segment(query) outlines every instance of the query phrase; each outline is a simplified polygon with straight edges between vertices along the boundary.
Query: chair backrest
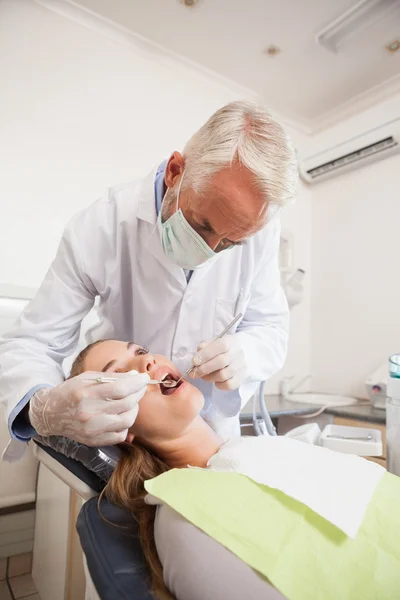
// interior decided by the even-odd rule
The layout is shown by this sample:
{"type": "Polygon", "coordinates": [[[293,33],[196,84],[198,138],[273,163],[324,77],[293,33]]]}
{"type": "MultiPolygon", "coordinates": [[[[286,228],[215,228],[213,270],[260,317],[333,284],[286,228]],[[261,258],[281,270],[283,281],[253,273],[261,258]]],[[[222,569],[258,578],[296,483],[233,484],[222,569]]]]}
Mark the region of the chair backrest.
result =
{"type": "Polygon", "coordinates": [[[101,600],[154,600],[151,590],[150,576],[140,544],[137,523],[129,512],[112,505],[104,497],[98,507],[98,498],[92,498],[84,504],[78,516],[76,527],[85,556],[92,581],[101,600]]]}

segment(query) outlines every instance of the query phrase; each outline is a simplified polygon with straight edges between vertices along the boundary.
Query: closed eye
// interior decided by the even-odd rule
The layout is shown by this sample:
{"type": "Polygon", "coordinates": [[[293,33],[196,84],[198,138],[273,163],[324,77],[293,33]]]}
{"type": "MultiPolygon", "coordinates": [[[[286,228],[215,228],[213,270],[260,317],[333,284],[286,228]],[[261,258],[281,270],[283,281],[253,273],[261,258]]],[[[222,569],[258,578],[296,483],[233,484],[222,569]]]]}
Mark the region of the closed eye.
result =
{"type": "Polygon", "coordinates": [[[242,246],[247,244],[247,240],[238,241],[224,240],[224,242],[225,242],[232,246],[242,246]]]}
{"type": "Polygon", "coordinates": [[[239,241],[233,241],[225,239],[220,242],[215,250],[215,252],[220,252],[224,250],[238,246],[242,246],[246,244],[247,244],[247,240],[239,241]]]}
{"type": "Polygon", "coordinates": [[[199,227],[208,232],[213,233],[211,234],[216,234],[216,232],[208,220],[204,220],[203,223],[198,223],[199,227]]]}
{"type": "MultiPolygon", "coordinates": [[[[230,248],[237,246],[242,246],[247,244],[247,240],[238,241],[234,241],[227,239],[222,239],[215,250],[217,253],[230,248]]],[[[207,219],[201,223],[194,221],[194,222],[198,229],[212,234],[217,235],[214,229],[207,219]]]]}

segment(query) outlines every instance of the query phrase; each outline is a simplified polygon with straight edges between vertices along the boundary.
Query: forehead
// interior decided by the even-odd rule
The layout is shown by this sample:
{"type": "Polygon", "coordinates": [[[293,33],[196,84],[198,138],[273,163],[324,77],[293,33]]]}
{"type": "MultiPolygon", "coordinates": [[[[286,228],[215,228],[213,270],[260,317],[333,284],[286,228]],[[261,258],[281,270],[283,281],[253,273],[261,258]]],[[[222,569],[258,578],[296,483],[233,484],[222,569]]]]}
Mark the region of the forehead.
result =
{"type": "Polygon", "coordinates": [[[246,168],[237,164],[220,171],[213,176],[201,193],[201,201],[194,204],[193,211],[197,216],[207,219],[218,234],[230,237],[234,240],[252,236],[265,225],[267,204],[264,197],[256,183],[253,174],[246,168]]]}
{"type": "Polygon", "coordinates": [[[89,350],[84,360],[84,368],[87,370],[100,370],[111,360],[116,359],[127,352],[127,342],[124,342],[116,340],[107,340],[97,344],[89,350]]]}

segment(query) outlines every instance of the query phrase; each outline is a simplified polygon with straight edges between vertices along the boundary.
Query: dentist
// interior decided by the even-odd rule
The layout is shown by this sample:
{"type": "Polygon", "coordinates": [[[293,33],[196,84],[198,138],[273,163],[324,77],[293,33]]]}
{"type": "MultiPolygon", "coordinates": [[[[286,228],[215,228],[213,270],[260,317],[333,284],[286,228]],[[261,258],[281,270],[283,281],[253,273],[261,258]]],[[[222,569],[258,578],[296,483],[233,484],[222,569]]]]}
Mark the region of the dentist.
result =
{"type": "Polygon", "coordinates": [[[5,406],[11,441],[3,456],[9,460],[18,459],[33,435],[62,435],[91,446],[123,442],[135,419],[149,377],[145,374],[122,373],[117,362],[104,366],[104,371],[116,373],[117,383],[93,384],[86,374],[65,381],[62,361],[75,351],[82,320],[98,300],[99,324],[89,332],[90,341],[107,338],[134,341],[157,353],[167,355],[183,373],[192,363],[197,366],[191,377],[206,397],[203,415],[224,438],[240,434],[238,414],[260,383],[279,371],[285,358],[288,333],[288,307],[280,285],[278,262],[280,228],[277,211],[294,199],[297,172],[295,152],[284,130],[263,108],[246,102],[234,102],[217,111],[188,142],[182,153],[175,152],[145,179],[109,189],[106,195],[74,217],[67,226],[55,258],[37,294],[24,311],[14,329],[0,340],[0,400],[5,406]],[[229,335],[210,343],[240,311],[244,316],[229,335]]]}

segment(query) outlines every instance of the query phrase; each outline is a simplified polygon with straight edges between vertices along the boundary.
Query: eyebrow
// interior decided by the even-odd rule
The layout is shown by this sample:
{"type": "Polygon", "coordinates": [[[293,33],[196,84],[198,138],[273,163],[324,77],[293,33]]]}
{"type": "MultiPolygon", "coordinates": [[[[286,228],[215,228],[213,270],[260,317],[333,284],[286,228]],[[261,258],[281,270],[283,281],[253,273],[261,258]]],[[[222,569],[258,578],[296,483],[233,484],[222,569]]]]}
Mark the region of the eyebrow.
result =
{"type": "Polygon", "coordinates": [[[105,372],[112,366],[116,363],[116,360],[112,360],[104,366],[102,370],[102,372],[105,372]]]}
{"type": "MultiPolygon", "coordinates": [[[[118,361],[114,359],[110,361],[103,367],[102,372],[105,372],[118,361]]],[[[135,343],[131,341],[127,343],[127,349],[130,349],[135,343]]]]}

